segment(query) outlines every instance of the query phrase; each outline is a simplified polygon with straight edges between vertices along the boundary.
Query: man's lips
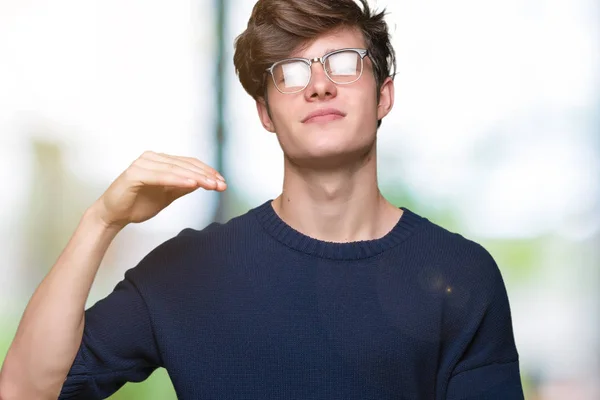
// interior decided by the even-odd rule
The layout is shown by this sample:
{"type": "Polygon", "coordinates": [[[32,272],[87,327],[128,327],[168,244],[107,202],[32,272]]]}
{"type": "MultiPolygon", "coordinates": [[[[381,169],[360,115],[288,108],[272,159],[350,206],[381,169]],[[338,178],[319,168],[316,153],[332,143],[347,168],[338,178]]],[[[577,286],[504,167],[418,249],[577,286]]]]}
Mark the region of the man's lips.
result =
{"type": "Polygon", "coordinates": [[[304,123],[311,122],[328,121],[342,118],[346,116],[346,114],[339,110],[334,108],[328,108],[326,109],[322,109],[312,112],[302,119],[301,122],[304,123]]]}

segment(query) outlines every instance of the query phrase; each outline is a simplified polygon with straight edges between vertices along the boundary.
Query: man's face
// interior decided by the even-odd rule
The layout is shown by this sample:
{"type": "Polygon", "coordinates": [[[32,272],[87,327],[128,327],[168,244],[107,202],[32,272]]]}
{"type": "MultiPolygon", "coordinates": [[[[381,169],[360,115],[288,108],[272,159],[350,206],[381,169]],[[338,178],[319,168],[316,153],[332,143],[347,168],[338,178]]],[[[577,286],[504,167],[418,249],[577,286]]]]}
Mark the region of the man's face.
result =
{"type": "MultiPolygon", "coordinates": [[[[296,164],[307,167],[326,166],[334,167],[351,161],[368,153],[375,141],[378,120],[384,117],[391,110],[393,103],[393,82],[389,77],[378,90],[370,57],[366,56],[363,61],[363,73],[357,81],[349,84],[336,84],[328,78],[320,62],[314,62],[311,67],[311,78],[306,89],[297,93],[288,94],[280,93],[275,86],[270,75],[267,80],[268,100],[271,113],[269,118],[265,104],[260,100],[256,101],[262,125],[268,130],[276,133],[281,146],[287,158],[296,164]],[[313,118],[308,118],[311,114],[320,111],[331,114],[313,118]],[[379,105],[377,103],[377,93],[379,89],[380,93],[379,105]]],[[[366,49],[362,33],[356,29],[343,29],[322,36],[289,57],[317,58],[333,50],[348,48],[366,49]]]]}

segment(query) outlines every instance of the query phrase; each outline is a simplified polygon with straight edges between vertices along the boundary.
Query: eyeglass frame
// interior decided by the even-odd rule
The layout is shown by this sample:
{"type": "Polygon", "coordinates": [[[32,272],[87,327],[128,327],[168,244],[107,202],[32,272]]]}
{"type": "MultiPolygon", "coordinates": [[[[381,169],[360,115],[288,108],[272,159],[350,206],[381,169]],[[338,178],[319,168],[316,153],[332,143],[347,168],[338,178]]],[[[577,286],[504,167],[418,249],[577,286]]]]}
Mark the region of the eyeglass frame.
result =
{"type": "Polygon", "coordinates": [[[288,58],[277,61],[265,70],[271,75],[275,87],[281,94],[293,94],[301,92],[308,87],[312,78],[312,64],[316,62],[320,62],[327,77],[331,82],[337,85],[342,85],[354,83],[360,79],[364,71],[364,58],[369,55],[369,51],[367,49],[357,48],[345,48],[341,49],[337,49],[327,53],[320,57],[312,58],[313,59],[298,57],[288,58]],[[338,83],[333,80],[325,67],[325,61],[329,56],[345,51],[354,51],[359,55],[361,62],[361,71],[358,77],[354,81],[338,83]],[[285,62],[289,62],[291,61],[301,61],[307,64],[309,68],[309,78],[305,86],[298,90],[291,92],[284,92],[280,90],[275,80],[273,72],[274,68],[278,65],[285,62]]]}

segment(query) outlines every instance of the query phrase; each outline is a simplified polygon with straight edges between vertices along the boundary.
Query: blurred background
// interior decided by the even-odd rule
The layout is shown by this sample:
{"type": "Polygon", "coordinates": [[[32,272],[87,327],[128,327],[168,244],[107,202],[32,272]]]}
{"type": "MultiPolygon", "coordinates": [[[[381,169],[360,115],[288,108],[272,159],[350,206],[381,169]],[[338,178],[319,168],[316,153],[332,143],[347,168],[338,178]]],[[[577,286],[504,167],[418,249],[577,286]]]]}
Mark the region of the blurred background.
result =
{"type": "MultiPolygon", "coordinates": [[[[496,259],[508,289],[526,399],[600,399],[600,4],[594,0],[460,0],[378,1],[370,4],[386,9],[398,60],[395,107],[379,129],[379,176],[381,189],[388,199],[484,245],[496,259]]],[[[282,154],[275,137],[261,128],[252,99],[243,91],[232,68],[233,40],[244,29],[254,1],[160,0],[0,0],[0,364],[5,355],[27,301],[62,250],[86,208],[101,195],[113,179],[145,150],[197,157],[221,170],[230,187],[224,194],[199,191],[180,199],[152,220],[122,230],[107,253],[90,296],[88,306],[107,295],[124,274],[150,250],[186,227],[201,229],[213,220],[224,221],[278,195],[282,182],[282,154]]],[[[167,372],[158,369],[145,383],[127,385],[110,399],[176,399],[167,372]]]]}

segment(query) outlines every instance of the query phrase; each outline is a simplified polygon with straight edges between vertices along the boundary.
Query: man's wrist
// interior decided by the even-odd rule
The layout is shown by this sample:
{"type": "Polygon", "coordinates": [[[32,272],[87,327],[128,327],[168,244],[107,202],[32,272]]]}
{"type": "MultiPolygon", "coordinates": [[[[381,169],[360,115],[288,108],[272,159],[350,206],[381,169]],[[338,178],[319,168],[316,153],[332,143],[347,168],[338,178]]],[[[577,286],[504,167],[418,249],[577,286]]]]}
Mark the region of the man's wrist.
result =
{"type": "Polygon", "coordinates": [[[86,210],[82,219],[88,224],[92,226],[95,230],[99,230],[106,233],[112,233],[116,234],[125,227],[125,225],[121,225],[107,221],[106,216],[106,212],[103,206],[99,199],[86,210]]]}

